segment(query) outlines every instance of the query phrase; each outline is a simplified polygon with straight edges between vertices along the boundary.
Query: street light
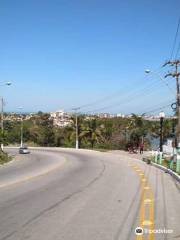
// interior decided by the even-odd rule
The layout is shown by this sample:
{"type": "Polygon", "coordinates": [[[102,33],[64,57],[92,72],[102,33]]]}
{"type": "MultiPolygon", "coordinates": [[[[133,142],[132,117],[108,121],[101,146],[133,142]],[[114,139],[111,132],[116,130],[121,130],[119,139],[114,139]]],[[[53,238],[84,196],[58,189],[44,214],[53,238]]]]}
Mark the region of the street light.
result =
{"type": "Polygon", "coordinates": [[[0,86],[8,86],[12,85],[12,82],[0,82],[0,86]]]}
{"type": "Polygon", "coordinates": [[[159,148],[160,146],[160,152],[163,152],[163,122],[165,117],[165,113],[164,112],[160,112],[159,114],[160,120],[160,143],[159,148]]]}
{"type": "MultiPolygon", "coordinates": [[[[1,132],[2,136],[1,145],[1,149],[3,152],[4,148],[4,100],[2,96],[1,101],[1,132]]],[[[9,86],[13,84],[10,82],[0,82],[0,86],[9,86]]]]}
{"type": "Polygon", "coordinates": [[[163,83],[164,84],[166,85],[173,95],[174,97],[174,91],[168,84],[161,75],[156,72],[149,70],[151,69],[147,69],[146,68],[145,73],[150,74],[151,73],[157,76],[163,83]]]}
{"type": "Polygon", "coordinates": [[[6,81],[5,85],[9,86],[13,84],[11,82],[7,82],[6,81]]]}
{"type": "MultiPolygon", "coordinates": [[[[20,147],[23,147],[23,117],[21,112],[21,131],[20,129],[21,135],[21,142],[20,147]]],[[[18,107],[19,111],[20,110],[24,109],[22,107],[18,107]]]]}
{"type": "Polygon", "coordinates": [[[145,73],[149,74],[151,72],[148,68],[147,70],[146,68],[145,73]]]}
{"type": "Polygon", "coordinates": [[[76,149],[79,149],[79,142],[78,129],[78,119],[77,110],[78,110],[81,108],[79,107],[71,109],[75,111],[76,122],[75,126],[76,124],[76,149]]]}

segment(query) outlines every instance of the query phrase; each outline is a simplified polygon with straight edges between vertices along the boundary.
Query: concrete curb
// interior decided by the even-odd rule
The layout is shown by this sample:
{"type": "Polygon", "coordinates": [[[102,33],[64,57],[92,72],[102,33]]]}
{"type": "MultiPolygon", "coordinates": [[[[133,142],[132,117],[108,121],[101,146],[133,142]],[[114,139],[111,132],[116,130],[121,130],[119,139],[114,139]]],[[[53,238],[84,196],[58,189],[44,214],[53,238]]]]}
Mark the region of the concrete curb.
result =
{"type": "Polygon", "coordinates": [[[153,162],[151,162],[152,165],[162,170],[167,173],[168,173],[179,182],[180,182],[180,176],[176,173],[172,171],[172,170],[160,165],[153,162]]]}

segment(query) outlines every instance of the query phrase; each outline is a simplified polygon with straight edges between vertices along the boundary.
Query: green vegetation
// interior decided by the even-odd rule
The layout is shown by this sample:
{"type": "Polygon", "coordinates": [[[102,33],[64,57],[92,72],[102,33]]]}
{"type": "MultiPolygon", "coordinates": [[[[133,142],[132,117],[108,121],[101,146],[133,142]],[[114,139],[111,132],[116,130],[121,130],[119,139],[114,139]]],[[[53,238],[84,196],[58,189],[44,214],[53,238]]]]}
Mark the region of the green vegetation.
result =
{"type": "MultiPolygon", "coordinates": [[[[78,117],[79,144],[80,148],[85,148],[106,150],[111,149],[127,149],[129,145],[136,147],[143,141],[146,149],[150,148],[150,139],[159,137],[159,122],[155,121],[147,121],[137,115],[133,114],[131,118],[104,118],[104,119],[96,117],[87,118],[86,116],[82,115],[78,117]]],[[[73,116],[71,126],[60,128],[53,126],[53,121],[49,118],[49,114],[39,112],[39,114],[28,120],[24,120],[23,124],[24,140],[28,145],[39,146],[73,147],[75,147],[75,119],[73,116]]],[[[3,138],[4,144],[13,144],[20,145],[20,133],[21,121],[4,121],[4,136],[1,136],[1,143],[3,138]]],[[[172,120],[166,120],[164,130],[164,139],[172,135],[173,124],[172,120]]]]}
{"type": "Polygon", "coordinates": [[[4,164],[12,160],[12,157],[10,156],[8,156],[8,154],[1,151],[0,154],[0,165],[4,164]]]}
{"type": "Polygon", "coordinates": [[[160,162],[159,157],[156,163],[155,160],[155,156],[150,156],[147,158],[146,159],[147,162],[147,159],[150,159],[150,161],[155,163],[159,165],[161,165],[166,168],[169,169],[170,169],[180,175],[180,173],[176,172],[176,162],[174,162],[172,156],[170,156],[164,155],[162,160],[162,164],[160,164],[160,162]]]}

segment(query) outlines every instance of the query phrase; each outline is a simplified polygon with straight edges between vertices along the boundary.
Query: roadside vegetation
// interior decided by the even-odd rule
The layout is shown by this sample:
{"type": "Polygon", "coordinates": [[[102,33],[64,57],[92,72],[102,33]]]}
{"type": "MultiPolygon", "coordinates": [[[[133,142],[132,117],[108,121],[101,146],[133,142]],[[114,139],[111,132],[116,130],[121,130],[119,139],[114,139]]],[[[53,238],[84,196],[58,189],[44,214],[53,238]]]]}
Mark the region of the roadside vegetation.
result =
{"type": "MultiPolygon", "coordinates": [[[[158,138],[160,133],[159,121],[147,121],[137,115],[133,114],[131,118],[122,118],[118,117],[114,118],[99,118],[95,116],[87,119],[84,115],[79,115],[78,120],[79,144],[80,148],[84,148],[105,150],[118,149],[127,150],[129,146],[137,147],[143,141],[145,145],[145,149],[150,149],[152,139],[158,138]]],[[[24,142],[32,146],[44,146],[67,147],[75,147],[75,119],[73,116],[71,126],[60,128],[53,126],[53,122],[50,118],[49,114],[41,113],[31,119],[23,121],[24,142]]],[[[20,145],[20,133],[21,121],[4,121],[4,131],[3,142],[7,145],[20,145]]],[[[173,128],[174,124],[173,120],[164,120],[164,140],[173,135],[173,128]]],[[[1,143],[2,141],[2,135],[1,137],[1,143]]]]}
{"type": "Polygon", "coordinates": [[[0,151],[0,165],[2,165],[12,160],[12,157],[10,156],[6,153],[2,151],[0,151]]]}

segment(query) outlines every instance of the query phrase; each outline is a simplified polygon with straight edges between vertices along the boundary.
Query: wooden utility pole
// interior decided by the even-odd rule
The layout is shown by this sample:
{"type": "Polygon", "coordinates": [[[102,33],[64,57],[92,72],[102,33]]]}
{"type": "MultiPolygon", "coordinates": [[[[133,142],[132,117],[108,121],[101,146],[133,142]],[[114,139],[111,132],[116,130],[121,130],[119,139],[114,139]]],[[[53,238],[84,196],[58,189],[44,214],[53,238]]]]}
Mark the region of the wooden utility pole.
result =
{"type": "Polygon", "coordinates": [[[176,79],[177,97],[176,95],[177,101],[177,113],[178,123],[176,128],[176,132],[177,146],[175,147],[180,147],[180,91],[179,80],[180,72],[178,72],[178,66],[180,66],[180,60],[175,60],[173,61],[169,61],[162,66],[164,66],[169,65],[173,67],[175,67],[175,72],[169,73],[165,76],[165,78],[169,76],[170,76],[176,79]]]}

